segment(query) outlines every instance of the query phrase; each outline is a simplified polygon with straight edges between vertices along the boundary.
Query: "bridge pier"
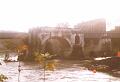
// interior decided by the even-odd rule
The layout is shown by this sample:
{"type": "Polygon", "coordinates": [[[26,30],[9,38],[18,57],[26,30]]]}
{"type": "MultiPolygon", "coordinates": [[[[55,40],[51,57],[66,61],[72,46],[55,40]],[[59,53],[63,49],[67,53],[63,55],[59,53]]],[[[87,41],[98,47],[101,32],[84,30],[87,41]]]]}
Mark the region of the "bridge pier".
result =
{"type": "Polygon", "coordinates": [[[72,48],[72,52],[70,56],[70,59],[84,59],[85,58],[84,55],[83,51],[83,47],[80,41],[81,40],[79,35],[77,33],[75,36],[75,43],[72,48]]]}
{"type": "Polygon", "coordinates": [[[75,44],[74,46],[73,44],[72,51],[72,52],[70,56],[70,59],[84,59],[85,58],[83,52],[83,50],[80,44],[75,44]]]}

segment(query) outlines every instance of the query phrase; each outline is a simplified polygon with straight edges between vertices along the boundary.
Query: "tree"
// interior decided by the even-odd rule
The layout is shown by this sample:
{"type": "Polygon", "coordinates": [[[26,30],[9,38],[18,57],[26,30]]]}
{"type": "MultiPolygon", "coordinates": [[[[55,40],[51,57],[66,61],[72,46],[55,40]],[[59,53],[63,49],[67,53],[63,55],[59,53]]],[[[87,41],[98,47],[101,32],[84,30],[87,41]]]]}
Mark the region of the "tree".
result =
{"type": "Polygon", "coordinates": [[[5,50],[8,50],[13,51],[17,49],[15,48],[19,45],[17,43],[11,40],[6,40],[3,42],[3,46],[5,47],[5,50]]]}
{"type": "Polygon", "coordinates": [[[2,42],[4,47],[5,53],[5,60],[8,61],[9,57],[10,50],[11,51],[13,52],[16,51],[18,44],[18,43],[9,39],[8,39],[6,40],[5,40],[2,42]]]}
{"type": "Polygon", "coordinates": [[[68,28],[70,26],[69,23],[59,23],[57,26],[57,27],[62,28],[68,28]]]}
{"type": "Polygon", "coordinates": [[[39,63],[43,68],[44,72],[44,77],[43,82],[45,82],[46,74],[45,75],[46,71],[46,70],[53,71],[54,71],[55,67],[57,63],[56,61],[52,60],[47,60],[52,57],[51,56],[49,53],[44,53],[44,54],[36,52],[35,55],[35,61],[39,63]]]}

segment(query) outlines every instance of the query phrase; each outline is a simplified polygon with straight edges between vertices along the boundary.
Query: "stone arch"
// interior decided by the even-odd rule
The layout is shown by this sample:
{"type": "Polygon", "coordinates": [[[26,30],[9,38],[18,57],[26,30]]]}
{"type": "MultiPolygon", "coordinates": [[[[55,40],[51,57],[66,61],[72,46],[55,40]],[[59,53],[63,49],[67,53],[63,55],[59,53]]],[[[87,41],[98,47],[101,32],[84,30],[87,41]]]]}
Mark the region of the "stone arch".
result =
{"type": "Polygon", "coordinates": [[[45,52],[50,52],[50,49],[52,54],[59,54],[59,56],[61,52],[63,52],[68,49],[69,51],[71,49],[71,45],[70,40],[67,39],[62,37],[56,36],[51,36],[53,37],[46,38],[43,43],[43,47],[45,52]],[[52,52],[53,52],[54,53],[52,53],[52,52]]]}
{"type": "Polygon", "coordinates": [[[71,48],[72,46],[71,41],[67,38],[57,36],[53,36],[51,37],[47,36],[43,39],[40,40],[42,40],[41,43],[43,45],[50,39],[57,39],[66,41],[71,48]]]}

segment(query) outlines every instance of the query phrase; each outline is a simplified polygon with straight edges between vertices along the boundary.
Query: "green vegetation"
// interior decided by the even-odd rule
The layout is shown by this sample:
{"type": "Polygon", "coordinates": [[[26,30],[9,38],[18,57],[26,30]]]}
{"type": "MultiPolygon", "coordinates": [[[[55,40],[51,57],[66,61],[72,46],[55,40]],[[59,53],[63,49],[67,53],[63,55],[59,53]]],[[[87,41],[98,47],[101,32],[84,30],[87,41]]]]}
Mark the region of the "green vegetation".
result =
{"type": "Polygon", "coordinates": [[[43,67],[44,71],[44,77],[43,81],[45,82],[45,78],[46,76],[45,72],[46,70],[53,71],[54,71],[56,64],[56,62],[52,60],[47,60],[51,57],[49,53],[41,54],[43,53],[37,53],[36,51],[35,56],[35,61],[41,65],[43,67]]]}
{"type": "Polygon", "coordinates": [[[2,82],[7,79],[8,79],[5,75],[1,74],[0,75],[0,82],[2,82]]]}
{"type": "Polygon", "coordinates": [[[33,61],[35,61],[41,65],[43,65],[41,66],[45,68],[45,70],[47,70],[54,71],[56,63],[54,60],[47,60],[52,57],[51,56],[49,53],[41,54],[43,53],[35,53],[35,60],[33,61]]]}
{"type": "Polygon", "coordinates": [[[5,48],[5,50],[15,51],[17,47],[19,44],[19,43],[13,41],[8,39],[9,40],[5,40],[2,42],[5,48]]]}

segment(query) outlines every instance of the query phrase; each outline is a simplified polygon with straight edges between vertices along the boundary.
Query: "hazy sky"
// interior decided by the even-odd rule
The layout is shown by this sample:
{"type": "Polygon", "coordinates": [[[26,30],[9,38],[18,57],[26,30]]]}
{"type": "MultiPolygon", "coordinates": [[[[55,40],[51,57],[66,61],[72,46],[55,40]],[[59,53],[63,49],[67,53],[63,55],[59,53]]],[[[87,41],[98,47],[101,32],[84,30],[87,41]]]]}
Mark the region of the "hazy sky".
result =
{"type": "Polygon", "coordinates": [[[71,27],[76,24],[84,21],[101,18],[105,18],[107,21],[107,25],[109,28],[107,29],[111,29],[113,26],[114,25],[119,25],[120,23],[120,0],[0,0],[0,30],[5,30],[22,31],[26,31],[30,28],[40,26],[55,26],[59,23],[68,22],[71,26],[71,27]]]}

